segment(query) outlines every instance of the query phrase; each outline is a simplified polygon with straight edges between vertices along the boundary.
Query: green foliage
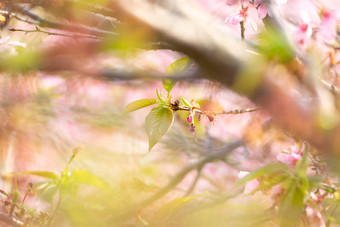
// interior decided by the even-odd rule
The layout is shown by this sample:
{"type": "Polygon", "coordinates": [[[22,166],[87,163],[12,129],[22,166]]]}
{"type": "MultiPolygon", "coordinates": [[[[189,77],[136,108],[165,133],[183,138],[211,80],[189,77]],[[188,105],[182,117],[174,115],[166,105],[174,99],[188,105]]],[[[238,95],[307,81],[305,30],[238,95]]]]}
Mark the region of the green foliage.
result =
{"type": "Polygon", "coordinates": [[[294,169],[291,170],[286,164],[280,163],[276,163],[270,164],[253,171],[238,181],[233,188],[234,190],[252,180],[257,179],[260,181],[260,185],[249,194],[252,194],[258,191],[266,191],[266,189],[270,189],[275,185],[280,185],[284,193],[281,199],[280,198],[278,217],[279,225],[282,227],[296,226],[301,219],[306,203],[308,196],[312,190],[319,188],[323,178],[315,176],[308,176],[307,172],[309,165],[307,157],[307,152],[305,151],[302,159],[298,161],[294,169]]]}
{"type": "Polygon", "coordinates": [[[185,213],[184,211],[187,206],[190,203],[194,200],[200,196],[185,196],[183,197],[179,197],[163,205],[157,213],[153,224],[155,226],[159,225],[164,226],[171,226],[175,219],[180,217],[181,213],[185,213]]]}
{"type": "Polygon", "coordinates": [[[152,109],[145,119],[145,125],[149,140],[149,151],[152,149],[155,144],[159,142],[162,137],[168,132],[172,125],[174,119],[173,112],[172,110],[166,107],[159,106],[152,109]]]}
{"type": "Polygon", "coordinates": [[[294,51],[293,51],[291,46],[286,37],[283,37],[283,34],[275,28],[271,28],[269,27],[266,32],[261,33],[262,43],[260,46],[260,49],[269,60],[278,60],[283,63],[287,63],[291,61],[295,56],[294,51]]]}
{"type": "Polygon", "coordinates": [[[72,171],[71,177],[74,183],[79,184],[84,184],[89,185],[105,190],[107,190],[109,187],[108,183],[104,181],[100,178],[92,173],[88,171],[80,169],[76,169],[72,171]]]}
{"type": "Polygon", "coordinates": [[[125,109],[123,113],[127,113],[135,111],[139,109],[144,108],[148,106],[153,105],[157,103],[157,100],[155,99],[141,99],[136,101],[135,101],[129,104],[128,105],[125,109]]]}
{"type": "Polygon", "coordinates": [[[40,53],[20,47],[18,47],[17,51],[19,51],[17,55],[7,57],[3,59],[0,63],[0,69],[3,69],[14,72],[24,72],[36,69],[40,61],[41,57],[40,53]]]}
{"type": "Polygon", "coordinates": [[[39,171],[24,171],[19,173],[22,174],[33,175],[43,177],[49,179],[55,179],[59,178],[59,175],[53,172],[47,171],[43,171],[37,170],[39,171]]]}
{"type": "MultiPolygon", "coordinates": [[[[181,72],[187,68],[190,64],[191,63],[191,59],[188,57],[184,57],[177,60],[168,66],[166,70],[166,74],[168,75],[172,75],[177,74],[181,72]]],[[[163,79],[162,82],[164,88],[169,94],[173,88],[177,82],[178,81],[167,79],[163,79]]]]}
{"type": "Polygon", "coordinates": [[[275,163],[267,165],[251,172],[247,175],[237,181],[233,188],[234,189],[236,189],[241,186],[247,183],[249,181],[258,178],[271,175],[279,175],[283,174],[283,175],[287,174],[289,170],[288,166],[280,162],[276,163],[275,163]]]}
{"type": "Polygon", "coordinates": [[[191,106],[192,108],[192,106],[189,101],[182,97],[181,99],[184,105],[190,108],[191,106]]]}
{"type": "Polygon", "coordinates": [[[31,175],[39,176],[44,178],[44,180],[34,184],[33,187],[40,195],[42,199],[53,204],[54,198],[59,191],[59,200],[65,196],[70,194],[75,195],[78,190],[78,185],[83,184],[106,190],[110,189],[108,183],[99,177],[88,171],[76,168],[72,171],[70,171],[70,165],[73,160],[79,151],[79,148],[75,148],[71,157],[68,163],[65,168],[60,175],[53,172],[47,171],[27,171],[12,173],[9,175],[16,175],[20,174],[31,175]]]}
{"type": "Polygon", "coordinates": [[[305,192],[300,186],[299,182],[297,181],[291,180],[286,192],[281,200],[279,208],[279,223],[281,227],[286,227],[295,226],[298,222],[302,214],[304,207],[304,202],[305,192]]]}

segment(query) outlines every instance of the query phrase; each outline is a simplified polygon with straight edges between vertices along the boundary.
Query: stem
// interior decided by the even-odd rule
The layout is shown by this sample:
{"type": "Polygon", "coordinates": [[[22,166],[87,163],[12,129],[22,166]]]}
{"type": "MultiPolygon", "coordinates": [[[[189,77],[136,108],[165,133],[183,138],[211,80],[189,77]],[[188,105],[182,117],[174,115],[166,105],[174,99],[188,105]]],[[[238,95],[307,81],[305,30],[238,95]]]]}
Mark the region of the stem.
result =
{"type": "Polygon", "coordinates": [[[245,39],[245,30],[244,21],[242,21],[240,22],[241,34],[241,38],[243,42],[245,39]]]}

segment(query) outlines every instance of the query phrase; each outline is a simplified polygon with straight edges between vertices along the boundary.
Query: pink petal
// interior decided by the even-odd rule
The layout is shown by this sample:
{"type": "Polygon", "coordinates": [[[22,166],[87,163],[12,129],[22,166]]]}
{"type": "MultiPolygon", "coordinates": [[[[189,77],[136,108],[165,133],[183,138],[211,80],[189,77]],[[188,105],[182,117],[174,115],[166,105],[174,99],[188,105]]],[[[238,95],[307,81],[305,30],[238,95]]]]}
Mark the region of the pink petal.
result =
{"type": "Polygon", "coordinates": [[[234,5],[239,1],[237,0],[226,0],[226,4],[230,6],[233,5],[234,5]]]}
{"type": "Polygon", "coordinates": [[[247,183],[246,183],[244,191],[244,194],[248,194],[255,190],[255,189],[259,187],[259,185],[260,185],[258,180],[254,179],[255,180],[252,180],[247,183]]]}
{"type": "Polygon", "coordinates": [[[257,27],[256,23],[252,18],[248,17],[247,20],[248,23],[250,24],[254,31],[257,31],[257,27]]]}
{"type": "Polygon", "coordinates": [[[327,40],[333,39],[336,35],[336,22],[333,18],[329,17],[325,17],[324,21],[321,24],[319,28],[318,36],[322,39],[327,40]]]}
{"type": "Polygon", "coordinates": [[[187,119],[188,122],[191,123],[193,122],[193,118],[190,114],[187,119]]]}
{"type": "Polygon", "coordinates": [[[276,0],[277,3],[282,4],[286,4],[287,2],[287,0],[276,0]]]}
{"type": "Polygon", "coordinates": [[[247,8],[249,4],[249,1],[247,0],[241,0],[241,3],[244,8],[247,8]]]}
{"type": "Polygon", "coordinates": [[[262,3],[258,8],[258,10],[257,10],[259,18],[262,19],[267,15],[267,9],[262,3]]]}
{"type": "Polygon", "coordinates": [[[225,19],[225,23],[230,23],[234,25],[236,25],[243,21],[244,21],[244,17],[238,13],[235,13],[230,15],[225,19]]]}
{"type": "Polygon", "coordinates": [[[254,6],[257,7],[261,4],[262,4],[263,0],[255,0],[254,2],[254,6]]]}
{"type": "Polygon", "coordinates": [[[295,165],[297,160],[290,154],[283,153],[279,153],[277,156],[277,160],[287,165],[291,168],[294,168],[295,165]]]}
{"type": "Polygon", "coordinates": [[[249,174],[249,172],[245,171],[240,171],[238,175],[239,178],[242,178],[249,174]]]}

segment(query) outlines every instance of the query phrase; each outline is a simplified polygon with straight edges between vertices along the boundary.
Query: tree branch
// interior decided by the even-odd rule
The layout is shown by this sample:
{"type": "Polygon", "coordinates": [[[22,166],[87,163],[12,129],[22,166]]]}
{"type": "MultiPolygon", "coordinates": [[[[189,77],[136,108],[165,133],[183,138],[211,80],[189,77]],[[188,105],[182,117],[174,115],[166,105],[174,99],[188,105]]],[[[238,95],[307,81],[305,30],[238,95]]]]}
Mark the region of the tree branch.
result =
{"type": "MultiPolygon", "coordinates": [[[[164,196],[180,183],[188,173],[195,169],[202,169],[205,164],[218,160],[224,159],[234,150],[239,147],[244,145],[244,141],[241,139],[233,141],[227,144],[218,152],[211,153],[196,163],[190,164],[185,167],[170,180],[167,185],[160,189],[154,194],[149,198],[139,203],[136,207],[140,208],[144,208],[149,205],[160,199],[164,196]]],[[[135,213],[133,210],[128,210],[116,215],[111,218],[112,221],[115,221],[128,218],[135,213]]]]}
{"type": "Polygon", "coordinates": [[[1,211],[0,212],[0,222],[3,222],[11,226],[23,226],[24,224],[23,222],[13,217],[11,217],[5,213],[1,211]]]}
{"type": "Polygon", "coordinates": [[[88,34],[96,36],[114,36],[118,35],[117,33],[109,31],[103,30],[101,30],[97,28],[80,25],[62,23],[46,19],[34,13],[28,9],[24,7],[17,5],[10,5],[9,8],[15,12],[17,12],[29,17],[35,22],[33,23],[42,27],[46,27],[63,30],[77,33],[88,34]]]}
{"type": "Polygon", "coordinates": [[[26,30],[22,29],[10,28],[7,30],[14,32],[24,32],[25,34],[32,33],[43,33],[43,34],[59,36],[67,37],[76,39],[81,38],[99,39],[103,39],[102,38],[95,36],[91,35],[87,35],[71,34],[67,34],[52,32],[41,30],[40,28],[36,27],[36,29],[32,30],[26,30]]]}

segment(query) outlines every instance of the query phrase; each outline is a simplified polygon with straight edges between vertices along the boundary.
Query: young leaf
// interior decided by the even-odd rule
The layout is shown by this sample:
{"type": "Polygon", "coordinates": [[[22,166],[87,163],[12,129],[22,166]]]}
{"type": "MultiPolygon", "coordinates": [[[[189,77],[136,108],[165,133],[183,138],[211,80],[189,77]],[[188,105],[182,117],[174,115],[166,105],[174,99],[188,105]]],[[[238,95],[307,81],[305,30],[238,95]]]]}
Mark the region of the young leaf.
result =
{"type": "MultiPolygon", "coordinates": [[[[190,58],[188,57],[184,57],[177,60],[168,66],[165,73],[168,75],[170,75],[182,72],[190,63],[190,58]]],[[[162,82],[164,89],[169,93],[175,85],[177,81],[174,80],[164,79],[163,78],[162,82]]]]}
{"type": "Polygon", "coordinates": [[[157,103],[157,100],[155,99],[139,99],[141,100],[137,100],[129,104],[128,105],[125,109],[123,113],[125,114],[131,112],[135,111],[142,108],[152,105],[157,103]]]}
{"type": "Polygon", "coordinates": [[[237,181],[233,188],[234,189],[235,189],[243,185],[249,181],[263,176],[282,172],[282,174],[287,173],[289,169],[288,166],[282,163],[278,162],[279,163],[275,163],[264,166],[249,173],[249,174],[242,178],[237,181]]]}
{"type": "Polygon", "coordinates": [[[109,188],[108,183],[99,177],[88,171],[79,169],[75,169],[72,173],[72,178],[75,183],[80,183],[94,186],[98,188],[104,189],[108,189],[109,188]]]}
{"type": "Polygon", "coordinates": [[[174,215],[182,208],[184,207],[199,196],[186,196],[182,197],[179,197],[167,203],[162,207],[160,209],[157,213],[156,217],[156,221],[164,221],[168,220],[174,215]]]}
{"type": "Polygon", "coordinates": [[[184,105],[188,107],[192,107],[192,106],[189,101],[182,97],[183,98],[181,98],[184,105]]]}
{"type": "Polygon", "coordinates": [[[296,226],[303,212],[304,206],[304,198],[305,194],[298,185],[297,182],[293,181],[290,187],[283,197],[280,204],[279,209],[279,220],[280,226],[285,227],[296,226]]]}
{"type": "Polygon", "coordinates": [[[160,141],[160,140],[168,131],[170,129],[174,119],[173,116],[173,112],[171,109],[164,107],[154,107],[147,116],[145,121],[145,125],[146,129],[149,139],[149,152],[153,147],[154,145],[160,141]]]}
{"type": "Polygon", "coordinates": [[[157,88],[156,90],[156,94],[158,99],[161,103],[165,103],[165,102],[162,98],[157,88]]]}
{"type": "Polygon", "coordinates": [[[53,172],[47,171],[41,171],[37,170],[39,171],[28,171],[18,172],[10,173],[9,175],[25,174],[29,175],[33,175],[42,177],[50,179],[55,179],[59,178],[59,175],[53,172]]]}
{"type": "Polygon", "coordinates": [[[13,204],[16,204],[18,201],[20,197],[20,193],[16,188],[13,193],[13,199],[12,200],[13,204]]]}

